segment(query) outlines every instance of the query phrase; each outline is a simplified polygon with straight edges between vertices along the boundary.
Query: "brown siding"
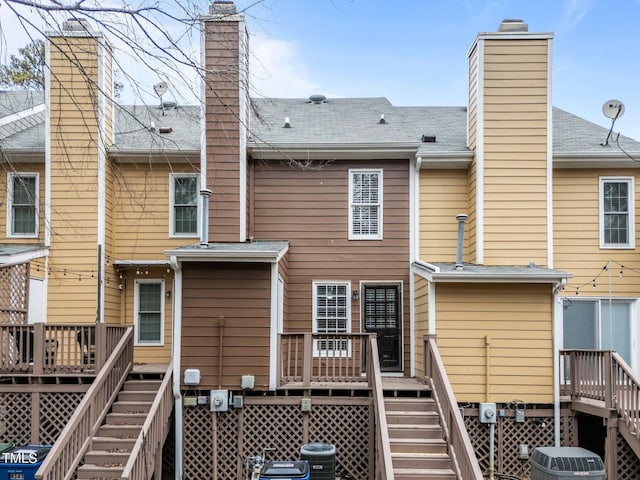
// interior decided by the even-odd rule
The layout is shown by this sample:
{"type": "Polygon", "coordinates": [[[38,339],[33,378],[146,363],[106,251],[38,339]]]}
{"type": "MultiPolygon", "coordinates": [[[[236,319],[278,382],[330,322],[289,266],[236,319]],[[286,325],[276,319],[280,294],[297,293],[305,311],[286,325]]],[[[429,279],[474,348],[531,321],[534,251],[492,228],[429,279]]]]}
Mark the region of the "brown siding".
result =
{"type": "Polygon", "coordinates": [[[205,21],[205,64],[207,68],[205,91],[207,170],[207,183],[214,193],[210,204],[209,215],[210,228],[209,232],[210,242],[240,241],[240,143],[239,48],[240,23],[233,21],[205,21]]]}
{"type": "MultiPolygon", "coordinates": [[[[256,239],[267,240],[285,239],[290,241],[288,260],[288,319],[284,326],[285,332],[311,331],[312,327],[312,281],[318,280],[350,281],[352,291],[358,289],[360,281],[403,282],[403,294],[404,366],[408,372],[409,348],[409,279],[408,275],[409,249],[409,229],[408,162],[401,160],[394,161],[334,162],[317,169],[301,169],[274,162],[267,165],[260,163],[255,164],[254,233],[256,239]],[[384,225],[383,240],[348,241],[348,200],[349,168],[383,168],[384,225]]],[[[358,300],[351,303],[353,332],[360,332],[360,316],[358,300]]]]}
{"type": "Polygon", "coordinates": [[[250,374],[255,376],[256,389],[267,390],[269,381],[270,301],[271,295],[270,264],[233,264],[215,263],[195,265],[186,262],[183,269],[182,368],[200,368],[202,378],[199,388],[204,389],[226,388],[239,389],[242,375],[250,374]],[[220,347],[220,317],[224,317],[222,381],[218,386],[218,374],[220,347]]]}

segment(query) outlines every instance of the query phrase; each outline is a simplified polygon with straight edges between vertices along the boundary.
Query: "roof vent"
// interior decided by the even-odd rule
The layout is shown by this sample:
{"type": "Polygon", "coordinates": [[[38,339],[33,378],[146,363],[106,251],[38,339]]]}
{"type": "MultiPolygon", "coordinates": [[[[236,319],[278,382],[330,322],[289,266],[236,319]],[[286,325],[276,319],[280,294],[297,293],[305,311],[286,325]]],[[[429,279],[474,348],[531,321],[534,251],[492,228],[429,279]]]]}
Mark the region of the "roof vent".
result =
{"type": "Polygon", "coordinates": [[[177,106],[177,102],[173,101],[163,101],[161,105],[161,108],[164,110],[171,110],[176,108],[177,106]]]}
{"type": "Polygon", "coordinates": [[[421,140],[424,143],[436,143],[436,136],[434,135],[422,135],[421,140]]]}
{"type": "Polygon", "coordinates": [[[504,19],[501,23],[498,29],[498,32],[528,32],[528,24],[523,21],[524,20],[518,19],[504,19]]]}
{"type": "Polygon", "coordinates": [[[320,94],[315,94],[317,95],[311,95],[308,99],[308,103],[319,104],[326,103],[326,98],[325,96],[320,94]]]}

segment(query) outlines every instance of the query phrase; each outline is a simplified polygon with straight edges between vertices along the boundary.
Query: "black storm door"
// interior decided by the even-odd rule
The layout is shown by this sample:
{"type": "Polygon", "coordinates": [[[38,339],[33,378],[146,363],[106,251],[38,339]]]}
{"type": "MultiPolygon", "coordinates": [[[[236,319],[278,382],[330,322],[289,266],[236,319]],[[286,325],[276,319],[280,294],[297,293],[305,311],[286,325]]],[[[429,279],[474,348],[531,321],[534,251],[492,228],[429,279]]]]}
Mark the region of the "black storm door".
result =
{"type": "Polygon", "coordinates": [[[400,285],[364,285],[364,325],[366,333],[376,333],[377,337],[380,365],[382,371],[401,371],[401,357],[402,353],[401,344],[402,337],[400,315],[400,285]]]}

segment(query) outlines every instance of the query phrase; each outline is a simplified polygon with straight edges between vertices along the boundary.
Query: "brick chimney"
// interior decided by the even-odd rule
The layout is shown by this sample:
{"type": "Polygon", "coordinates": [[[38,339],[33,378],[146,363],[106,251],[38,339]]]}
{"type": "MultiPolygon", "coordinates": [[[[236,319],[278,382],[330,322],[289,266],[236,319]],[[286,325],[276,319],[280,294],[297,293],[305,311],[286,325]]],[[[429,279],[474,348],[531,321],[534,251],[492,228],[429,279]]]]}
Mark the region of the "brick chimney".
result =
{"type": "MultiPolygon", "coordinates": [[[[106,213],[107,196],[106,181],[110,174],[106,154],[107,147],[113,143],[112,50],[102,33],[93,30],[87,21],[82,19],[72,19],[64,22],[61,31],[47,33],[47,44],[46,99],[48,111],[45,154],[46,158],[45,185],[45,244],[50,247],[49,265],[54,273],[69,270],[79,272],[96,272],[104,269],[104,255],[109,252],[108,234],[110,227],[106,213]]],[[[101,321],[104,304],[104,285],[97,285],[97,275],[87,275],[79,282],[77,278],[57,273],[48,282],[47,316],[49,321],[101,321]],[[69,309],[69,298],[74,298],[74,309],[69,309]]]]}
{"type": "Polygon", "coordinates": [[[247,171],[246,142],[249,118],[248,75],[248,35],[244,16],[237,13],[235,3],[228,1],[214,1],[210,6],[210,15],[204,19],[204,34],[203,63],[206,69],[204,86],[205,116],[203,163],[206,174],[206,188],[213,191],[209,206],[209,242],[242,242],[246,240],[247,208],[247,171]]]}
{"type": "Polygon", "coordinates": [[[553,33],[529,33],[527,24],[520,20],[504,20],[497,32],[479,33],[468,54],[469,75],[468,146],[475,154],[470,173],[472,182],[468,228],[470,239],[474,239],[468,249],[472,261],[489,265],[526,265],[532,262],[541,266],[551,266],[551,242],[552,228],[550,223],[552,159],[551,55],[553,33]]]}

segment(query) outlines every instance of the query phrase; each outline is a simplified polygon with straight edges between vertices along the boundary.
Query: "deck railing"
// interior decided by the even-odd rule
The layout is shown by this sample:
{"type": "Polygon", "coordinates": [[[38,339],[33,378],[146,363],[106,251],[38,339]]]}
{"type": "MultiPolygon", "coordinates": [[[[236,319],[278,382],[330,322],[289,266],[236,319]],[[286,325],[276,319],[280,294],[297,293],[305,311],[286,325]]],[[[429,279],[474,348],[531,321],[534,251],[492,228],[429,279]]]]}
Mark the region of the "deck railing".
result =
{"type": "Polygon", "coordinates": [[[365,362],[368,338],[371,334],[320,334],[308,332],[304,333],[284,333],[279,335],[280,340],[279,361],[279,385],[292,384],[300,384],[304,387],[310,387],[312,382],[350,382],[366,384],[368,380],[366,375],[367,371],[365,362]]]}
{"type": "Polygon", "coordinates": [[[70,480],[75,474],[76,469],[91,443],[91,439],[97,431],[119,392],[133,364],[133,327],[128,327],[78,406],[70,420],[60,434],[53,447],[36,473],[35,478],[39,480],[70,480]]]}
{"type": "Polygon", "coordinates": [[[424,370],[426,378],[432,389],[432,393],[442,419],[442,424],[446,441],[449,446],[450,454],[458,479],[471,480],[482,480],[483,476],[460,412],[434,338],[430,336],[424,336],[424,370]]]}
{"type": "Polygon", "coordinates": [[[51,324],[38,323],[31,325],[24,324],[16,325],[0,325],[0,374],[41,374],[94,373],[99,370],[104,363],[109,353],[113,351],[118,342],[122,337],[127,327],[101,324],[51,324]]]}
{"type": "Polygon", "coordinates": [[[159,478],[161,472],[157,470],[161,463],[161,457],[157,457],[161,451],[169,429],[169,419],[174,405],[172,388],[173,372],[173,364],[170,363],[165,373],[160,387],[155,397],[139,435],[133,447],[128,461],[121,476],[121,480],[142,480],[151,479],[155,471],[155,478],[159,478]]]}
{"type": "Polygon", "coordinates": [[[384,401],[377,344],[377,338],[373,336],[369,338],[369,348],[367,349],[366,362],[367,377],[372,391],[375,420],[375,480],[394,480],[394,475],[384,401]]]}
{"type": "Polygon", "coordinates": [[[604,408],[615,409],[632,434],[637,435],[640,431],[640,380],[632,371],[623,359],[615,351],[575,350],[562,350],[560,354],[561,377],[561,393],[570,395],[573,401],[583,398],[604,402],[604,408]]]}

